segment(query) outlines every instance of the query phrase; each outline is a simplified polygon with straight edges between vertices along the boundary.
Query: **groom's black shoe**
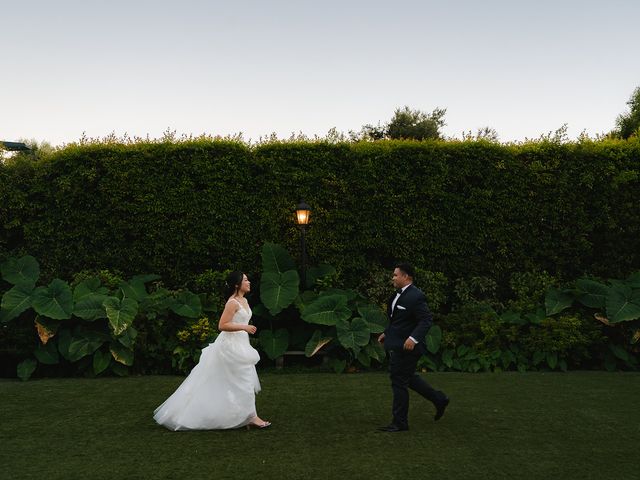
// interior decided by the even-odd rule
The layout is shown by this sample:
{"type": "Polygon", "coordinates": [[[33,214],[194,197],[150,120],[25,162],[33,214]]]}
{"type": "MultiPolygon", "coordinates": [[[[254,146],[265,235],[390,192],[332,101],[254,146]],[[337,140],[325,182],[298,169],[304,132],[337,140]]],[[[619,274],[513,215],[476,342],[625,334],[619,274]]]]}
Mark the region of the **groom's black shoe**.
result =
{"type": "Polygon", "coordinates": [[[434,421],[438,421],[444,414],[446,409],[450,402],[450,399],[446,396],[443,401],[439,403],[436,407],[436,413],[434,417],[434,421]]]}
{"type": "Polygon", "coordinates": [[[386,426],[380,427],[377,430],[381,432],[386,432],[393,433],[402,431],[406,431],[408,430],[408,426],[399,426],[393,423],[386,426]]]}

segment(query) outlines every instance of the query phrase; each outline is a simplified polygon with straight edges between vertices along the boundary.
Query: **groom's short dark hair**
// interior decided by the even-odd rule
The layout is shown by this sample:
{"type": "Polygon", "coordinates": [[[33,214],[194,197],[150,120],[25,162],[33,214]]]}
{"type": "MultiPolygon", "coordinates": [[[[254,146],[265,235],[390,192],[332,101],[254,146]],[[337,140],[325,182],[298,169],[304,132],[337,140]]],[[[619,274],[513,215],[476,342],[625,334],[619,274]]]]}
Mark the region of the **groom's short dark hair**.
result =
{"type": "Polygon", "coordinates": [[[415,271],[414,267],[410,264],[406,262],[400,262],[395,265],[395,268],[397,268],[404,273],[413,279],[415,278],[415,271]]]}

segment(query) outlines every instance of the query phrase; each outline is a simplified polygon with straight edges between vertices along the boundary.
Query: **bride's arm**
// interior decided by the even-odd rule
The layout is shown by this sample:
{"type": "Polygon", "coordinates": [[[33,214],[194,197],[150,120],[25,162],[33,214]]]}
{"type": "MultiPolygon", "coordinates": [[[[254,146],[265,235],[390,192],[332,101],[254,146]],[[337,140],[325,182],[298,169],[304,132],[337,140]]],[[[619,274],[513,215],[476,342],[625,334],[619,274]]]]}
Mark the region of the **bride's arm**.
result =
{"type": "Polygon", "coordinates": [[[234,315],[240,307],[237,303],[230,300],[226,303],[225,308],[221,316],[219,321],[218,328],[221,331],[227,331],[231,332],[236,331],[246,331],[249,333],[255,333],[255,326],[251,325],[236,324],[231,321],[234,315]]]}

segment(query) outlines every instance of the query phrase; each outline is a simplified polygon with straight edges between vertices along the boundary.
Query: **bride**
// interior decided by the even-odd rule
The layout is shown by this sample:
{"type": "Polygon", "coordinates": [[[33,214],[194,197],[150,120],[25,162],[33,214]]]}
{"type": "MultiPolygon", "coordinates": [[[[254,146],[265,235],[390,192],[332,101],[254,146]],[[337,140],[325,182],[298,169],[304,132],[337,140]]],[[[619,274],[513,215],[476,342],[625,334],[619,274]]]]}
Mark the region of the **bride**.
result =
{"type": "Polygon", "coordinates": [[[250,290],[250,282],[242,272],[235,271],[227,277],[228,290],[225,295],[228,300],[217,326],[221,332],[214,342],[203,349],[198,363],[179,387],[167,400],[154,411],[154,420],[172,431],[187,430],[230,429],[242,427],[267,428],[271,423],[261,419],[256,413],[255,404],[255,393],[260,392],[260,385],[255,366],[259,359],[259,354],[250,344],[248,335],[256,333],[256,327],[248,324],[252,314],[245,296],[250,290]]]}

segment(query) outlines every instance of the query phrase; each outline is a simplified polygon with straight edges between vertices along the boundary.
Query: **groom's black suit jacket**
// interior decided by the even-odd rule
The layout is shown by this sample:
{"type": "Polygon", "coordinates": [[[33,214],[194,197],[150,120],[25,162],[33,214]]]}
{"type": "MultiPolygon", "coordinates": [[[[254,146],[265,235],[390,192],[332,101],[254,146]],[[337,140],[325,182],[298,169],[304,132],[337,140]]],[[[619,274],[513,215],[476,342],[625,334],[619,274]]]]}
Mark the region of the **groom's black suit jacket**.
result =
{"type": "Polygon", "coordinates": [[[402,350],[404,343],[409,336],[413,337],[418,343],[415,348],[421,353],[426,354],[425,336],[432,324],[432,314],[428,307],[424,293],[412,284],[401,293],[396,303],[395,307],[392,312],[391,306],[396,296],[396,292],[392,295],[387,304],[387,313],[389,320],[389,324],[385,330],[384,347],[387,350],[402,350]]]}

